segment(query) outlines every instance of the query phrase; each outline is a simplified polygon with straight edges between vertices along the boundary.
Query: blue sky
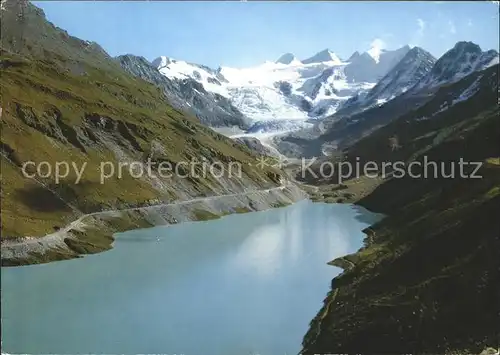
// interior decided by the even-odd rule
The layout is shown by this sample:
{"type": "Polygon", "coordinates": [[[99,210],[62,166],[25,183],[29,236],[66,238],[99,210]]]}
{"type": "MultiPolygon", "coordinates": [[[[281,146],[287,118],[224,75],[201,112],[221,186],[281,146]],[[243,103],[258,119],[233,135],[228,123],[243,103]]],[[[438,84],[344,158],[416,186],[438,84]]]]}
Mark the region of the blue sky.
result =
{"type": "Polygon", "coordinates": [[[467,2],[438,1],[432,2],[217,2],[213,1],[191,2],[146,1],[142,2],[116,1],[44,1],[33,3],[43,9],[50,21],[77,37],[98,42],[112,56],[129,53],[143,56],[150,60],[162,55],[208,65],[212,67],[225,66],[242,67],[257,65],[267,60],[275,60],[283,53],[292,52],[300,59],[306,58],[325,48],[329,48],[343,58],[348,58],[355,50],[362,51],[369,49],[371,42],[391,50],[407,44],[420,46],[437,56],[441,55],[458,41],[463,40],[473,41],[485,49],[499,49],[499,27],[498,6],[492,2],[473,1],[467,2]]]}

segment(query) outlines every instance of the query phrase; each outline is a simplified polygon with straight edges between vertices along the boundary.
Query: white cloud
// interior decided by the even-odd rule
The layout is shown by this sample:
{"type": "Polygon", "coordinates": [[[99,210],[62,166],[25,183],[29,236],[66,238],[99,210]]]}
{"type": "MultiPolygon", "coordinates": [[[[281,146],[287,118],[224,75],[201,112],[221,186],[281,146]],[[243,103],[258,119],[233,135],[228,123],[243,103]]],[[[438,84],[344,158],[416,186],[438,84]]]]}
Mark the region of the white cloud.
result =
{"type": "Polygon", "coordinates": [[[382,49],[386,48],[386,42],[380,38],[377,38],[373,40],[370,45],[371,48],[382,49]]]}
{"type": "Polygon", "coordinates": [[[425,31],[427,24],[423,19],[419,18],[418,17],[416,21],[417,23],[417,29],[414,34],[410,42],[411,47],[417,46],[419,45],[423,37],[424,37],[425,31]]]}
{"type": "Polygon", "coordinates": [[[468,19],[467,26],[469,27],[473,27],[473,23],[471,19],[468,19]]]}
{"type": "Polygon", "coordinates": [[[376,38],[371,42],[370,47],[371,48],[367,51],[370,56],[377,62],[378,62],[383,49],[387,47],[385,41],[380,38],[376,38]]]}
{"type": "Polygon", "coordinates": [[[453,21],[451,20],[448,21],[449,30],[450,34],[456,34],[456,28],[453,21]]]}
{"type": "Polygon", "coordinates": [[[420,18],[417,19],[418,29],[418,31],[422,36],[425,30],[426,25],[425,21],[420,18]]]}

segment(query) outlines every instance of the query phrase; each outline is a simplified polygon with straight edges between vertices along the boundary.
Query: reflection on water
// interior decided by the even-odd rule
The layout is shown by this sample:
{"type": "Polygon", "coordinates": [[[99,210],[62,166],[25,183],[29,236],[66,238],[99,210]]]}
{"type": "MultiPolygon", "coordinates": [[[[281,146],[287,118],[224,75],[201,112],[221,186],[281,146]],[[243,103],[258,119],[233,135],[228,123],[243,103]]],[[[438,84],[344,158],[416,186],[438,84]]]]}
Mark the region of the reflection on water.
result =
{"type": "Polygon", "coordinates": [[[228,216],[219,220],[137,230],[119,234],[113,250],[81,259],[27,267],[2,269],[2,334],[4,351],[15,353],[181,353],[186,355],[285,354],[296,354],[310,322],[321,306],[331,280],[340,269],[325,264],[336,257],[353,252],[360,247],[363,235],[360,231],[380,218],[360,208],[347,205],[324,205],[305,201],[289,207],[262,212],[228,216]]]}
{"type": "Polygon", "coordinates": [[[266,225],[268,226],[259,227],[251,233],[247,239],[241,245],[238,251],[235,255],[235,266],[242,268],[244,273],[245,268],[250,272],[256,272],[261,276],[272,276],[283,253],[285,232],[277,225],[266,225]]]}

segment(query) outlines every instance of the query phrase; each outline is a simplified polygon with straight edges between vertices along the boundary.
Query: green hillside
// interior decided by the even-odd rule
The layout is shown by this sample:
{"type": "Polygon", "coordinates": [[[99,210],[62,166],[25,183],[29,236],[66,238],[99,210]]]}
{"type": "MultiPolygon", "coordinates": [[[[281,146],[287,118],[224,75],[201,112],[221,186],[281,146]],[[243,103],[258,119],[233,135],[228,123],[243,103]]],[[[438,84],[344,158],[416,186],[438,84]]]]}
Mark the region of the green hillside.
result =
{"type": "Polygon", "coordinates": [[[41,10],[26,2],[7,1],[2,12],[2,39],[0,57],[1,80],[0,84],[2,115],[1,119],[2,209],[1,231],[3,239],[28,236],[38,237],[46,234],[74,219],[81,214],[103,210],[145,205],[160,201],[171,201],[191,197],[236,192],[246,185],[262,188],[279,185],[279,171],[256,168],[255,156],[247,149],[199,124],[197,119],[176,110],[167,104],[160,89],[125,72],[98,45],[77,39],[47,22],[41,10]],[[209,162],[241,163],[243,174],[241,179],[235,178],[232,185],[209,174],[204,178],[191,177],[180,179],[175,177],[156,180],[148,177],[134,178],[126,167],[120,179],[117,174],[100,184],[100,163],[110,161],[115,167],[120,162],[146,162],[149,157],[155,163],[168,162],[174,167],[180,162],[205,159],[209,162]],[[53,177],[29,179],[21,173],[22,164],[27,161],[56,163],[63,161],[73,163],[79,167],[87,163],[82,179],[75,185],[77,175],[74,171],[57,183],[53,177]]]}

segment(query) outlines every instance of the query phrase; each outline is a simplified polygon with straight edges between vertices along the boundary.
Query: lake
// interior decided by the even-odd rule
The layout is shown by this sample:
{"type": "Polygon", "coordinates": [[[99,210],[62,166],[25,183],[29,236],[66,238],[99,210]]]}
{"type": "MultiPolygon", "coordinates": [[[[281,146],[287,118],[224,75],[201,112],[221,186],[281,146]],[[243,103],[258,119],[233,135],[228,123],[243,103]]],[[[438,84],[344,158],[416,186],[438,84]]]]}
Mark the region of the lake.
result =
{"type": "Polygon", "coordinates": [[[341,270],[326,263],[336,257],[354,252],[362,246],[363,229],[379,220],[380,216],[355,205],[314,203],[303,201],[287,207],[252,213],[230,215],[217,220],[135,230],[117,234],[114,249],[79,259],[36,265],[1,269],[2,303],[2,351],[10,353],[70,353],[120,354],[152,353],[195,355],[297,354],[310,322],[321,307],[332,280],[341,270]]]}

